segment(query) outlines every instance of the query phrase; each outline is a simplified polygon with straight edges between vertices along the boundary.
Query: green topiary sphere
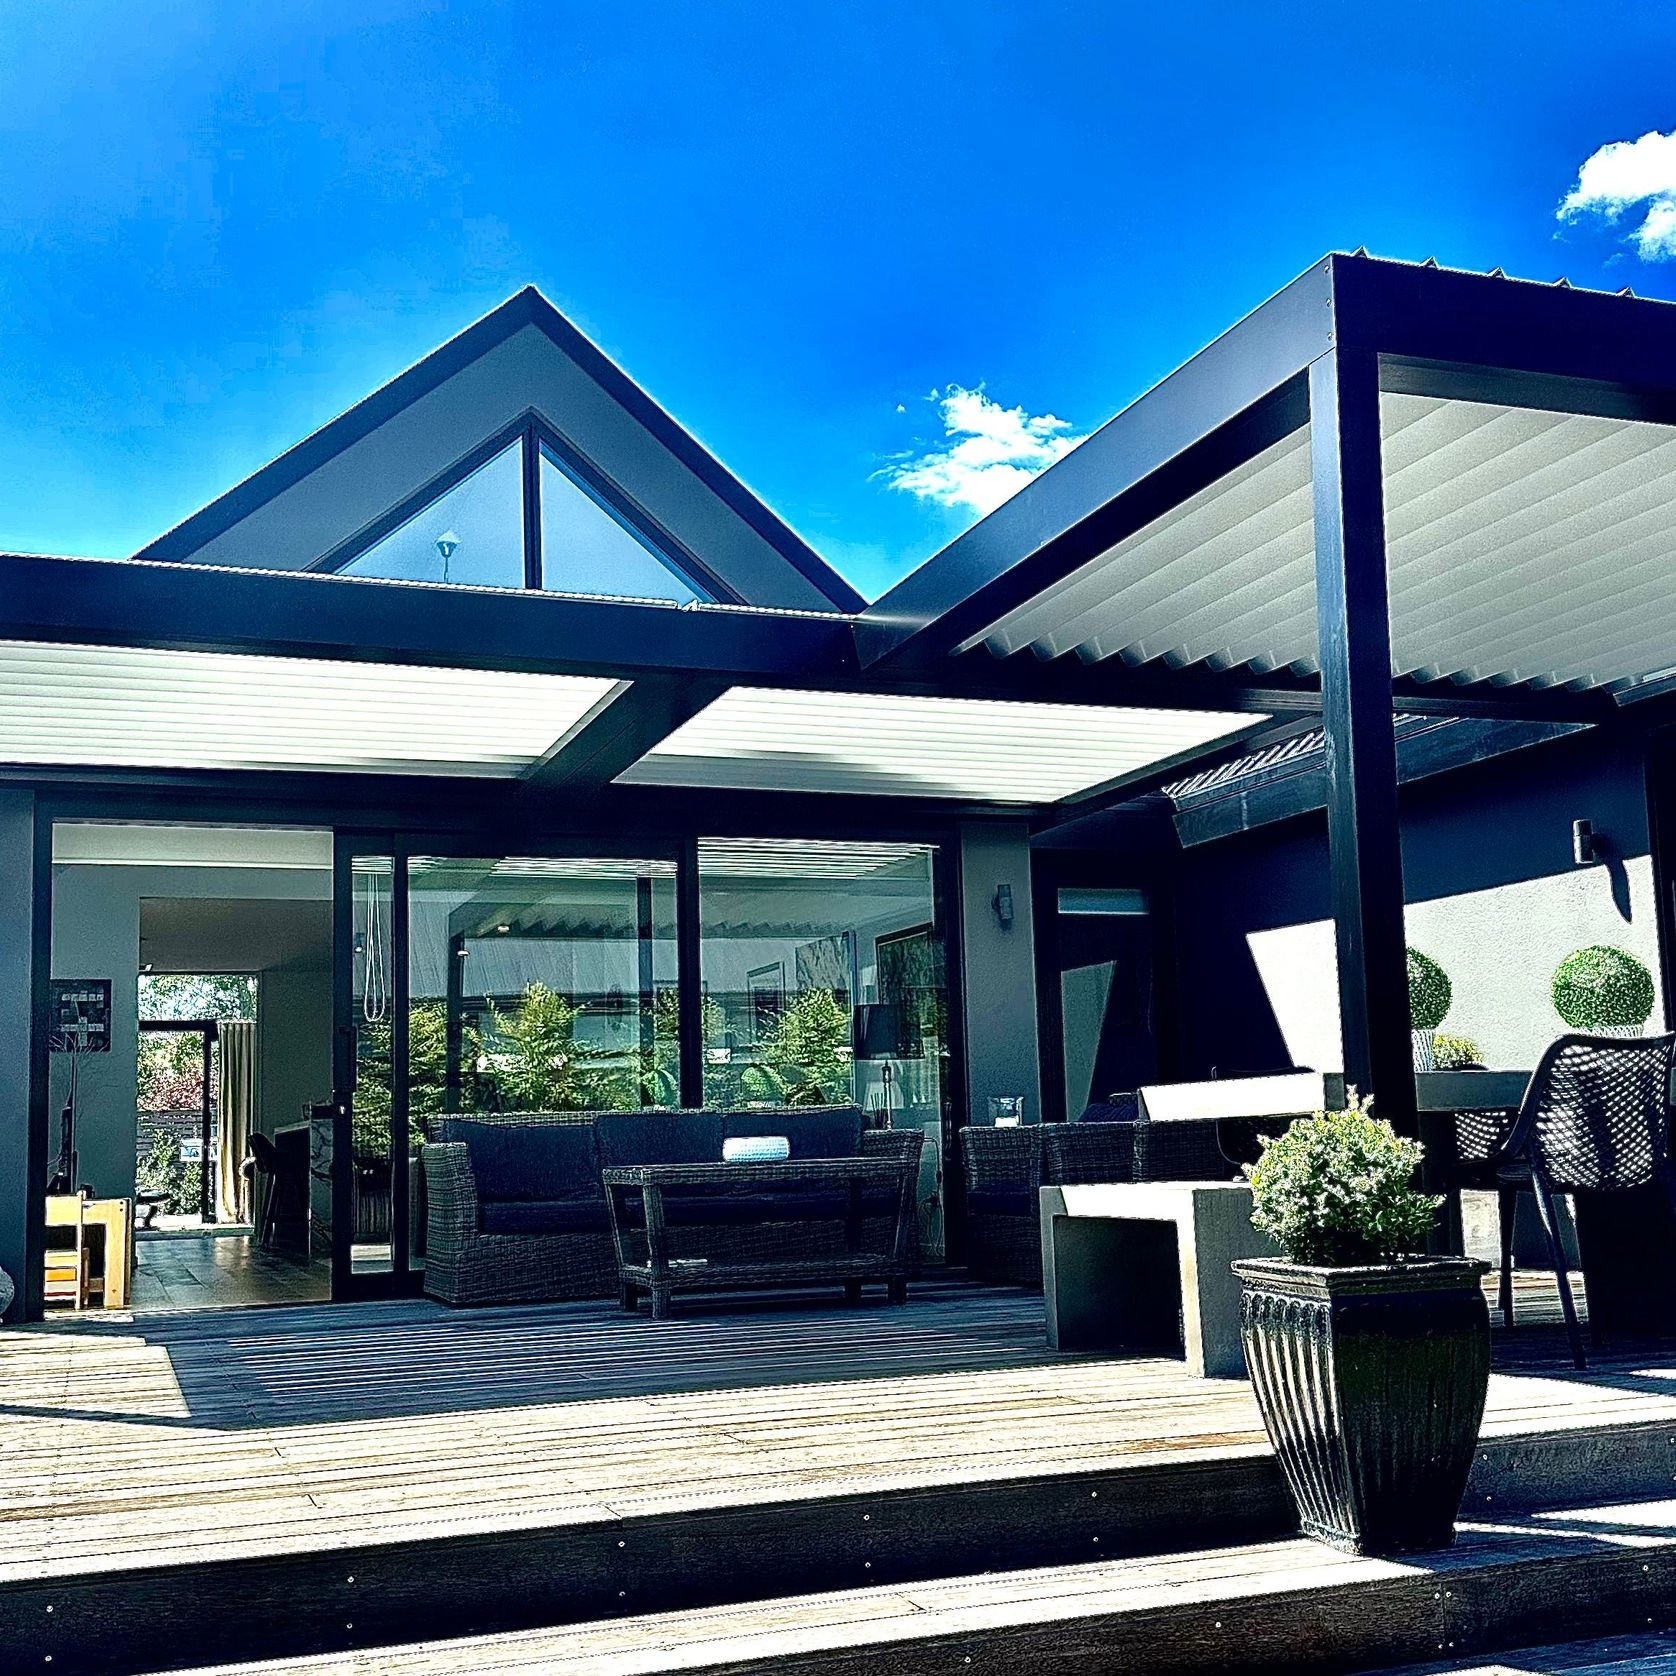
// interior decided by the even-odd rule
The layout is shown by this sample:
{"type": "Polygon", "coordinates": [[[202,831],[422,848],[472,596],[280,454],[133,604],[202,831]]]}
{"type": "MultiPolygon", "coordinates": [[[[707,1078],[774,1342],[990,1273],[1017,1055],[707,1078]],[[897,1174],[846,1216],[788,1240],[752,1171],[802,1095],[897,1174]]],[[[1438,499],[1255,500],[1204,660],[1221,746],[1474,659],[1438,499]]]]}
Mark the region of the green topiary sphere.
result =
{"type": "Polygon", "coordinates": [[[1410,946],[1407,950],[1407,967],[1412,1030],[1435,1031],[1448,1013],[1452,1000],[1452,985],[1443,968],[1434,960],[1410,946]]]}
{"type": "Polygon", "coordinates": [[[1641,1028],[1652,1013],[1655,995],[1652,976],[1645,965],[1628,952],[1611,946],[1593,945],[1575,951],[1562,961],[1552,980],[1552,998],[1558,1014],[1575,1030],[1587,1032],[1641,1028]]]}

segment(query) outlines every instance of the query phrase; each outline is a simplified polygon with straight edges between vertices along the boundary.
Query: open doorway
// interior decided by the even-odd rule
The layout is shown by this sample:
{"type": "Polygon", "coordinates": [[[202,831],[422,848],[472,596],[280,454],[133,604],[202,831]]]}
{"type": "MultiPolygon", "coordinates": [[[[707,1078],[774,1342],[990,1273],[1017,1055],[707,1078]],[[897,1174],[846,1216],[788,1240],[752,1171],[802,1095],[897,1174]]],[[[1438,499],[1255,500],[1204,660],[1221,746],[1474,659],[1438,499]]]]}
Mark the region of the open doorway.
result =
{"type": "Polygon", "coordinates": [[[143,1311],[324,1300],[330,1293],[329,1252],[314,1247],[307,1210],[311,1194],[310,1110],[330,1098],[332,1043],[331,834],[238,827],[62,822],[54,830],[52,973],[55,996],[74,997],[104,1028],[54,1032],[51,1091],[54,1118],[49,1214],[75,1212],[90,1229],[87,1261],[95,1276],[88,1303],[143,1311]],[[118,1231],[127,1223],[129,1251],[125,1261],[118,1231]]]}

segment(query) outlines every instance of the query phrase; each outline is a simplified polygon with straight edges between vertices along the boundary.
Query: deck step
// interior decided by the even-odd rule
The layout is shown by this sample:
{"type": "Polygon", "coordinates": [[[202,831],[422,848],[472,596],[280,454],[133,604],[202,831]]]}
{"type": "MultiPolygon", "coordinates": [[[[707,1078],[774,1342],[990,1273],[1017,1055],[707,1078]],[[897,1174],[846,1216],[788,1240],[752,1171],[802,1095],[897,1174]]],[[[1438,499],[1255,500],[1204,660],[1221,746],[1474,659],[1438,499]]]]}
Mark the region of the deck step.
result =
{"type": "MultiPolygon", "coordinates": [[[[1349,1558],[1302,1539],[838,1592],[718,1608],[636,1616],[582,1626],[341,1652],[276,1664],[215,1666],[216,1676],[250,1676],[282,1669],[303,1676],[437,1676],[445,1672],[637,1676],[654,1671],[852,1676],[868,1670],[911,1676],[964,1671],[1015,1672],[1346,1672],[1441,1654],[1482,1653],[1548,1633],[1667,1627],[1676,1615],[1676,1503],[1659,1500],[1466,1524],[1454,1550],[1400,1561],[1349,1558]]],[[[1501,1668],[1481,1656],[1471,1668],[1483,1675],[1501,1668]]]]}
{"type": "MultiPolygon", "coordinates": [[[[1077,1598],[1100,1586],[1101,1563],[1202,1551],[1286,1555],[1292,1548],[1234,1548],[1288,1536],[1297,1528],[1291,1505],[1266,1446],[1238,1444],[1215,1451],[1164,1449],[1074,1470],[974,1477],[919,1472],[839,1494],[826,1485],[717,1500],[670,1491],[662,1509],[620,1516],[605,1506],[530,1508],[521,1520],[484,1525],[461,1507],[453,1518],[427,1521],[424,1535],[205,1557],[162,1567],[108,1555],[90,1569],[0,1581],[0,1672],[41,1670],[49,1652],[58,1668],[115,1675],[161,1667],[183,1647],[202,1661],[309,1654],[428,1638],[607,1623],[626,1614],[770,1605],[820,1589],[862,1587],[857,1603],[958,1594],[981,1574],[998,1599],[1014,1600],[1031,1575],[1054,1578],[1052,1599],[1077,1598]]],[[[1676,1457],[1676,1425],[1644,1423],[1497,1435],[1482,1442],[1466,1504],[1470,1515],[1513,1518],[1606,1495],[1643,1497],[1668,1490],[1676,1457]]],[[[1310,1570],[1339,1564],[1308,1545],[1296,1550],[1310,1570]]]]}
{"type": "Polygon", "coordinates": [[[1633,1635],[1625,1634],[1506,1651],[1487,1658],[1473,1657],[1364,1673],[1360,1676],[1676,1676],[1676,1631],[1633,1635]]]}

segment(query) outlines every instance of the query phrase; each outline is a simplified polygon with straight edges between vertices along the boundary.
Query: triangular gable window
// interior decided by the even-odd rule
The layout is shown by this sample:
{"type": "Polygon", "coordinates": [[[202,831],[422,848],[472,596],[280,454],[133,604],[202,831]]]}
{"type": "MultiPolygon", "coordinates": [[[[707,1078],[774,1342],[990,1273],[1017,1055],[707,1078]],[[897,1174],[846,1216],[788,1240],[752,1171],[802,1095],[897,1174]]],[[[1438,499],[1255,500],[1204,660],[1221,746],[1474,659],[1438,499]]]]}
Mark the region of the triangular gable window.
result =
{"type": "Polygon", "coordinates": [[[673,600],[680,603],[709,598],[637,530],[595,493],[544,444],[540,444],[541,570],[543,588],[549,591],[673,600]]]}
{"type": "Polygon", "coordinates": [[[468,459],[445,479],[393,511],[347,558],[334,552],[320,566],[347,575],[389,580],[510,588],[539,587],[552,592],[667,600],[683,604],[716,597],[611,502],[589,473],[567,460],[527,422],[518,432],[487,445],[474,466],[468,459]],[[525,517],[526,484],[539,496],[539,517],[525,517]],[[538,541],[538,551],[526,555],[525,540],[538,541]]]}
{"type": "Polygon", "coordinates": [[[516,439],[354,558],[335,567],[343,574],[383,579],[497,587],[523,587],[525,580],[521,439],[516,439]]]}

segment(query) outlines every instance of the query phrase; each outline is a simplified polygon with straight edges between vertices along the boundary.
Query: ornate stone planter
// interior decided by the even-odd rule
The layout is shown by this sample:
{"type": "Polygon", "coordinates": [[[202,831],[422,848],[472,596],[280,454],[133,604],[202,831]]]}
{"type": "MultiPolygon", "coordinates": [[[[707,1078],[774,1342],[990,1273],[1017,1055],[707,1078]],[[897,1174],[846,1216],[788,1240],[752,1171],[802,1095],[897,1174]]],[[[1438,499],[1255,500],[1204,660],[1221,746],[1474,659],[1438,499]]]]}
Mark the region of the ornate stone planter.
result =
{"type": "Polygon", "coordinates": [[[1232,1265],[1243,1281],[1242,1332],[1246,1361],[1268,1432],[1307,1534],[1351,1554],[1379,1556],[1449,1547],[1474,1454],[1486,1396],[1490,1354],[1489,1318],[1480,1283],[1488,1264],[1463,1258],[1420,1259],[1398,1264],[1349,1268],[1308,1267],[1278,1259],[1246,1259],[1232,1265]]]}

